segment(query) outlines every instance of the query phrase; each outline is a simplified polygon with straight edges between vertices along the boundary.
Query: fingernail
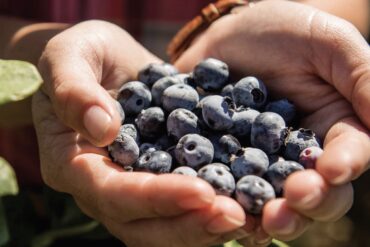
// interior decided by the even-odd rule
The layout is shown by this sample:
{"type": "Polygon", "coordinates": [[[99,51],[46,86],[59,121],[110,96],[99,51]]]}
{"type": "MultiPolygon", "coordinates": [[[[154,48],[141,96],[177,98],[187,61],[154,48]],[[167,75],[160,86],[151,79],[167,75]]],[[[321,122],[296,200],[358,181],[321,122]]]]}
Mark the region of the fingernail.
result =
{"type": "Polygon", "coordinates": [[[283,226],[280,228],[275,230],[275,234],[284,236],[291,235],[295,231],[297,227],[297,223],[295,219],[292,219],[287,225],[283,226]]]}
{"type": "Polygon", "coordinates": [[[332,180],[331,178],[331,183],[335,185],[342,184],[346,182],[350,181],[350,180],[352,176],[352,171],[350,167],[346,167],[344,172],[343,172],[336,177],[335,176],[332,180]]]}
{"type": "Polygon", "coordinates": [[[270,237],[262,239],[255,239],[254,242],[255,245],[265,245],[269,244],[272,240],[272,238],[270,237]]]}
{"type": "Polygon", "coordinates": [[[251,235],[251,233],[248,233],[245,229],[241,228],[233,232],[228,234],[224,237],[231,240],[240,239],[247,237],[251,235]]]}
{"type": "Polygon", "coordinates": [[[86,128],[90,135],[94,140],[99,141],[103,139],[109,128],[112,123],[112,119],[110,115],[100,107],[98,106],[92,106],[85,112],[83,120],[85,128],[86,128]]]}
{"type": "Polygon", "coordinates": [[[272,239],[263,229],[262,226],[258,226],[254,232],[254,236],[253,243],[256,245],[265,245],[270,243],[272,239]]]}
{"type": "Polygon", "coordinates": [[[323,195],[323,193],[321,189],[319,188],[314,188],[309,194],[304,197],[297,203],[300,208],[305,209],[312,209],[319,205],[320,201],[321,202],[323,195]]]}
{"type": "Polygon", "coordinates": [[[217,216],[212,220],[209,222],[206,228],[208,232],[217,234],[220,233],[224,233],[230,231],[231,231],[244,225],[245,223],[245,221],[241,221],[241,220],[230,217],[223,214],[218,216],[217,216]]]}
{"type": "Polygon", "coordinates": [[[199,197],[195,196],[190,196],[192,197],[182,199],[182,200],[178,202],[178,204],[181,208],[190,210],[191,209],[196,209],[212,204],[214,197],[208,196],[199,197]]]}

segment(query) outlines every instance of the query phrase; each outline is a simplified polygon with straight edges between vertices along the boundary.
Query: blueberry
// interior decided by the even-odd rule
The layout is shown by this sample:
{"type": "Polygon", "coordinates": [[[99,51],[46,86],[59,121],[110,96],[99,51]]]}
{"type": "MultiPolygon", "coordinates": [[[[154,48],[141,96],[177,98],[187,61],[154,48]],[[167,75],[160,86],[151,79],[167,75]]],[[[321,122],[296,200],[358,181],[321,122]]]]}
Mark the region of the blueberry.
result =
{"type": "Polygon", "coordinates": [[[119,133],[117,137],[115,139],[113,143],[108,146],[108,151],[114,162],[118,163],[124,167],[132,166],[136,161],[139,156],[139,148],[137,144],[133,138],[129,135],[125,133],[119,133]]]}
{"type": "Polygon", "coordinates": [[[268,156],[261,150],[256,148],[245,148],[240,151],[237,155],[233,157],[230,166],[233,174],[236,179],[239,179],[244,176],[248,175],[252,175],[261,176],[267,171],[269,164],[268,156]]]}
{"type": "Polygon", "coordinates": [[[197,170],[196,172],[193,168],[186,166],[182,166],[178,167],[172,171],[173,174],[177,174],[189,176],[193,177],[197,177],[197,170]]]}
{"type": "Polygon", "coordinates": [[[195,66],[193,73],[193,77],[196,84],[203,89],[207,91],[212,91],[221,89],[227,82],[229,75],[229,70],[227,65],[223,62],[219,60],[213,58],[209,58],[204,60],[195,66]]]}
{"type": "Polygon", "coordinates": [[[120,129],[120,133],[123,133],[127,134],[133,138],[136,142],[137,143],[139,144],[140,140],[138,132],[135,126],[136,125],[130,124],[124,124],[122,125],[121,125],[120,129]]]}
{"type": "Polygon", "coordinates": [[[273,154],[279,151],[284,142],[284,138],[286,137],[287,131],[283,118],[279,115],[275,113],[271,112],[263,112],[256,117],[252,125],[251,132],[251,142],[252,146],[263,150],[268,154],[273,154]]]}
{"type": "Polygon", "coordinates": [[[145,154],[143,153],[150,152],[159,151],[158,147],[155,145],[151,143],[145,142],[146,143],[142,143],[139,148],[140,152],[140,154],[145,154]]]}
{"type": "MultiPolygon", "coordinates": [[[[153,98],[153,102],[158,106],[161,104],[161,101],[164,90],[173,85],[178,84],[184,84],[184,80],[179,76],[167,76],[160,79],[154,83],[151,89],[151,93],[153,98]]],[[[178,74],[181,75],[183,74],[178,74]]]]}
{"type": "Polygon", "coordinates": [[[124,111],[128,115],[134,115],[139,113],[143,109],[149,107],[152,99],[152,97],[148,87],[144,84],[138,81],[133,81],[125,84],[119,89],[117,100],[119,101],[124,111]]]}
{"type": "Polygon", "coordinates": [[[201,168],[198,172],[198,176],[206,181],[214,188],[217,195],[231,196],[233,193],[235,189],[235,180],[233,176],[229,171],[227,166],[221,165],[218,164],[220,163],[213,163],[205,166],[201,168]]]}
{"type": "Polygon", "coordinates": [[[211,141],[214,147],[214,160],[217,161],[221,162],[225,164],[229,164],[232,155],[237,153],[241,148],[241,146],[238,140],[233,136],[228,134],[226,135],[211,135],[209,138],[211,141]]]}
{"type": "Polygon", "coordinates": [[[205,98],[202,104],[202,115],[205,122],[211,129],[216,130],[225,130],[229,129],[233,126],[233,122],[232,117],[234,113],[233,106],[232,102],[230,98],[216,95],[212,95],[205,98]]]}
{"type": "Polygon", "coordinates": [[[191,111],[195,108],[199,101],[199,96],[196,90],[190,86],[185,84],[177,84],[171,86],[164,90],[162,97],[162,105],[164,109],[168,112],[172,112],[174,110],[178,108],[183,108],[191,111]]]}
{"type": "Polygon", "coordinates": [[[176,160],[180,163],[178,164],[189,166],[195,169],[199,168],[201,166],[211,163],[213,159],[214,153],[214,149],[212,143],[206,138],[197,134],[187,134],[181,138],[176,146],[175,153],[176,160]]]}
{"type": "Polygon", "coordinates": [[[155,173],[157,174],[162,173],[169,173],[171,169],[172,162],[172,158],[170,154],[164,151],[155,151],[153,152],[147,152],[140,156],[138,160],[135,165],[134,170],[139,171],[145,171],[155,173]]]}
{"type": "Polygon", "coordinates": [[[285,142],[285,146],[284,157],[288,160],[300,161],[299,160],[299,156],[301,152],[305,149],[309,147],[320,147],[319,143],[313,131],[312,130],[300,128],[299,130],[291,131],[288,135],[285,142]]]}
{"type": "Polygon", "coordinates": [[[233,89],[232,93],[233,99],[237,106],[241,106],[250,107],[255,109],[259,109],[265,105],[267,98],[267,90],[263,82],[255,77],[250,76],[242,79],[236,83],[233,89]]]}
{"type": "Polygon", "coordinates": [[[304,170],[304,167],[300,164],[294,161],[278,161],[270,166],[265,174],[265,178],[273,187],[275,191],[275,194],[281,196],[283,192],[284,183],[288,176],[294,172],[302,170],[304,170]]]}
{"type": "Polygon", "coordinates": [[[158,80],[166,76],[170,76],[174,75],[178,73],[177,69],[172,65],[167,63],[161,63],[163,64],[156,63],[153,63],[149,64],[141,70],[139,72],[138,76],[138,80],[142,82],[149,87],[150,87],[158,80]]]}
{"type": "Polygon", "coordinates": [[[268,201],[273,199],[276,197],[274,191],[273,187],[267,181],[260,177],[253,175],[247,175],[242,178],[237,182],[235,196],[236,194],[236,199],[244,209],[247,212],[253,214],[261,214],[264,206],[268,201]]]}
{"type": "Polygon", "coordinates": [[[165,115],[163,111],[160,107],[151,107],[146,109],[141,111],[141,112],[137,117],[135,121],[140,133],[143,137],[152,138],[159,136],[164,132],[165,128],[165,115]]]}
{"type": "Polygon", "coordinates": [[[317,159],[322,155],[323,151],[320,147],[312,146],[314,147],[309,147],[305,149],[300,153],[299,158],[299,163],[304,166],[305,169],[315,169],[317,159]]]}
{"type": "Polygon", "coordinates": [[[224,97],[228,97],[232,98],[232,92],[235,84],[227,84],[227,85],[223,87],[220,93],[220,95],[224,97]]]}
{"type": "Polygon", "coordinates": [[[176,145],[176,143],[174,139],[169,136],[165,134],[164,134],[158,138],[156,138],[155,145],[157,147],[161,150],[166,150],[172,146],[176,145]]]}
{"type": "Polygon", "coordinates": [[[288,125],[294,120],[294,119],[296,115],[296,108],[294,104],[287,99],[280,99],[282,100],[278,100],[270,102],[265,106],[265,111],[274,112],[280,115],[284,120],[287,126],[288,125]]]}
{"type": "Polygon", "coordinates": [[[253,123],[256,118],[260,113],[260,112],[251,108],[243,108],[243,109],[235,111],[232,117],[233,125],[233,127],[228,130],[230,133],[238,137],[239,138],[246,140],[250,140],[251,132],[251,128],[253,123]]]}
{"type": "Polygon", "coordinates": [[[181,82],[182,84],[186,84],[189,85],[194,88],[196,87],[195,84],[192,74],[192,73],[187,74],[185,73],[179,73],[181,74],[177,74],[173,76],[175,78],[181,82]]]}
{"type": "Polygon", "coordinates": [[[276,154],[270,154],[272,155],[268,155],[269,162],[269,166],[276,162],[281,161],[285,161],[285,159],[283,157],[276,154]]]}
{"type": "Polygon", "coordinates": [[[167,119],[167,131],[169,135],[173,136],[177,140],[178,140],[183,136],[187,134],[199,134],[200,130],[198,127],[198,118],[195,114],[188,110],[182,108],[178,108],[171,112],[167,119]]]}

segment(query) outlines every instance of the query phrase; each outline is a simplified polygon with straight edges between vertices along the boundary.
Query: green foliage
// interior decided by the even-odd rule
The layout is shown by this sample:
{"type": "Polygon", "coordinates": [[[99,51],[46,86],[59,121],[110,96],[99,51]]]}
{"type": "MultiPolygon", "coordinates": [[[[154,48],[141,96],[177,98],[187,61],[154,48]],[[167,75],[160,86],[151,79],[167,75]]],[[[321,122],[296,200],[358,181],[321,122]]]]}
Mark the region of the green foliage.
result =
{"type": "MultiPolygon", "coordinates": [[[[273,239],[273,240],[269,247],[289,247],[288,245],[282,242],[275,239],[273,239]]],[[[222,247],[243,247],[243,246],[239,244],[235,241],[231,241],[229,242],[224,244],[222,247]]]]}
{"type": "Polygon", "coordinates": [[[12,168],[4,159],[0,157],[0,198],[1,196],[10,195],[16,195],[18,192],[18,187],[15,174],[13,169],[12,168]]]}
{"type": "Polygon", "coordinates": [[[0,60],[0,105],[10,102],[18,101],[23,99],[31,95],[38,89],[42,82],[42,79],[35,66],[27,62],[12,60],[0,60]]]}

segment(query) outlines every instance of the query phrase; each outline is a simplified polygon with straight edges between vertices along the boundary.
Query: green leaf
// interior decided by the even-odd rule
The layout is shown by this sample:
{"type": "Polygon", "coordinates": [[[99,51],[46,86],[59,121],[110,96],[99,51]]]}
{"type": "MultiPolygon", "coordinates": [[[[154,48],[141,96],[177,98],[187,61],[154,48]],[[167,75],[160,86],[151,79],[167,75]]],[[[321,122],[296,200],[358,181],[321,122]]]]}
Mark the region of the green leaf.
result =
{"type": "Polygon", "coordinates": [[[0,105],[10,102],[18,101],[23,99],[31,95],[38,89],[42,82],[42,79],[35,66],[27,62],[14,60],[0,60],[0,105]]]}
{"type": "Polygon", "coordinates": [[[290,246],[285,243],[275,239],[273,239],[272,242],[271,247],[288,247],[290,246]]]}
{"type": "Polygon", "coordinates": [[[235,241],[231,241],[229,242],[224,244],[224,247],[243,247],[243,246],[239,244],[235,241]]]}
{"type": "Polygon", "coordinates": [[[0,199],[0,246],[3,246],[8,243],[10,237],[9,234],[5,212],[1,198],[0,199]]]}
{"type": "Polygon", "coordinates": [[[90,221],[90,222],[79,225],[64,228],[60,229],[55,229],[47,231],[35,237],[32,241],[31,247],[46,247],[51,245],[55,240],[68,237],[77,236],[87,233],[94,230],[95,229],[99,226],[99,223],[95,221],[90,221]]]}
{"type": "Polygon", "coordinates": [[[0,157],[0,198],[1,196],[10,195],[15,195],[19,192],[16,178],[15,173],[13,169],[4,159],[0,157]]]}

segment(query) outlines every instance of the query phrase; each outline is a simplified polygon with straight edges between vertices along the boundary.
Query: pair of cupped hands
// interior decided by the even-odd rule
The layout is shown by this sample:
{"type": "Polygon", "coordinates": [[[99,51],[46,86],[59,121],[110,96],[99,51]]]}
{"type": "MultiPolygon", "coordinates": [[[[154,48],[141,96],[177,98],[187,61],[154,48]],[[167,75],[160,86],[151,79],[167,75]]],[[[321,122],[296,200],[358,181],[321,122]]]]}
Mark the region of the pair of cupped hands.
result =
{"type": "Polygon", "coordinates": [[[78,24],[59,34],[49,41],[39,62],[39,69],[45,81],[41,90],[33,97],[33,113],[39,144],[42,174],[45,182],[54,189],[71,194],[84,212],[104,224],[111,233],[129,246],[169,246],[184,247],[209,246],[236,239],[245,246],[267,246],[273,237],[284,241],[294,239],[301,235],[313,221],[335,221],[344,215],[351,207],[353,200],[352,182],[369,168],[370,151],[370,48],[356,28],[346,21],[301,4],[281,1],[258,2],[253,8],[246,8],[237,13],[223,17],[210,26],[174,64],[183,72],[188,72],[201,60],[211,56],[226,62],[234,73],[242,76],[253,75],[262,78],[272,95],[290,99],[303,114],[302,126],[312,129],[323,140],[324,152],[317,162],[317,168],[294,173],[286,180],[284,197],[270,201],[265,206],[261,218],[246,214],[238,203],[232,199],[216,195],[212,187],[200,179],[173,174],[155,175],[147,173],[125,172],[122,167],[112,162],[104,146],[110,144],[116,136],[120,125],[120,118],[114,100],[107,91],[118,88],[125,82],[134,80],[139,70],[149,63],[161,62],[119,27],[103,21],[89,21],[78,24]]]}

